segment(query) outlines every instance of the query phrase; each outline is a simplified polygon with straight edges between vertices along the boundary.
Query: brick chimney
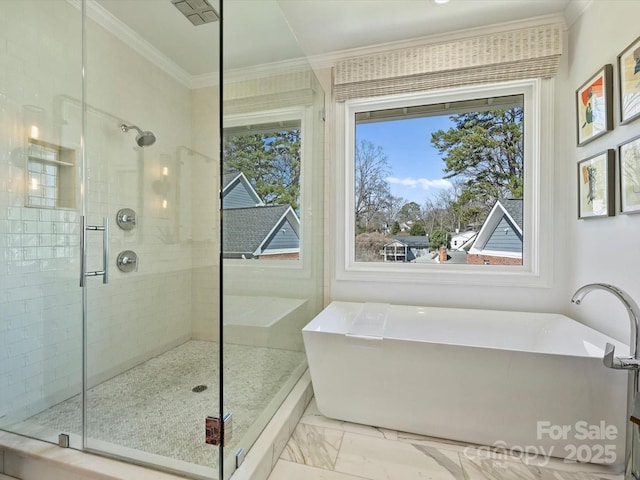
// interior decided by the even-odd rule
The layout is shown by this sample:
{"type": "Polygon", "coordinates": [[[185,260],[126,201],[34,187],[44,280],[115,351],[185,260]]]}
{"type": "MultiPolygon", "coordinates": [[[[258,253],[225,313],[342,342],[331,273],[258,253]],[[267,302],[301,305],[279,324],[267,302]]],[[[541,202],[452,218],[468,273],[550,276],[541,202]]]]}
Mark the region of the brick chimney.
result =
{"type": "Polygon", "coordinates": [[[448,255],[447,254],[447,250],[446,246],[441,246],[439,249],[439,263],[446,263],[448,255]]]}

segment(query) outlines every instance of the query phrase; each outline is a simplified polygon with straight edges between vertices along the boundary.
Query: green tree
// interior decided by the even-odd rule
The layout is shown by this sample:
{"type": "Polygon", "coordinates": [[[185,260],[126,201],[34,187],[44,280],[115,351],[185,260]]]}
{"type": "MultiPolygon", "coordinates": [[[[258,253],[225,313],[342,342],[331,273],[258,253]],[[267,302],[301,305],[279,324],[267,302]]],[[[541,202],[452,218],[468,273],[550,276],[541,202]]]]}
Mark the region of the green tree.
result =
{"type": "Polygon", "coordinates": [[[432,133],[431,142],[441,155],[445,163],[445,178],[458,178],[463,180],[463,190],[455,204],[459,211],[460,220],[475,216],[479,208],[485,215],[499,198],[522,198],[523,190],[523,123],[524,113],[522,107],[515,107],[504,110],[495,110],[457,114],[450,117],[455,126],[446,131],[440,130],[432,133]]]}
{"type": "Polygon", "coordinates": [[[300,150],[300,129],[290,129],[264,133],[257,133],[246,135],[230,135],[224,138],[224,156],[223,169],[225,174],[240,171],[245,175],[263,201],[267,204],[289,204],[295,210],[299,209],[300,186],[300,167],[301,163],[300,150]]]}
{"type": "Polygon", "coordinates": [[[431,250],[435,250],[439,248],[439,247],[443,245],[450,249],[451,235],[446,230],[437,229],[432,231],[429,235],[429,246],[431,250]]]}
{"type": "Polygon", "coordinates": [[[400,234],[401,229],[398,221],[395,221],[391,229],[391,234],[393,235],[397,235],[399,232],[400,234]]]}
{"type": "Polygon", "coordinates": [[[411,227],[409,233],[409,235],[414,236],[425,236],[426,232],[423,224],[418,222],[415,222],[411,227]]]}

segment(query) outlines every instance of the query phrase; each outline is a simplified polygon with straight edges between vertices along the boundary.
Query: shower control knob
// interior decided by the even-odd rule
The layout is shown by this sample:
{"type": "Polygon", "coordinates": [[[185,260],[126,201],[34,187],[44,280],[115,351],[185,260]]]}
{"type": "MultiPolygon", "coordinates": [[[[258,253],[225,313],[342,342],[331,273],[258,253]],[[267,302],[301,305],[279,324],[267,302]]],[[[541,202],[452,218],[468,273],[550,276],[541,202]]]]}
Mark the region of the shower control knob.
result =
{"type": "Polygon", "coordinates": [[[137,220],[137,216],[135,211],[131,209],[127,208],[123,208],[117,212],[116,219],[118,226],[122,229],[127,231],[132,230],[136,226],[137,220]]]}
{"type": "Polygon", "coordinates": [[[126,273],[134,271],[137,271],[138,261],[138,256],[134,251],[126,250],[119,253],[117,259],[116,263],[119,270],[126,273]]]}

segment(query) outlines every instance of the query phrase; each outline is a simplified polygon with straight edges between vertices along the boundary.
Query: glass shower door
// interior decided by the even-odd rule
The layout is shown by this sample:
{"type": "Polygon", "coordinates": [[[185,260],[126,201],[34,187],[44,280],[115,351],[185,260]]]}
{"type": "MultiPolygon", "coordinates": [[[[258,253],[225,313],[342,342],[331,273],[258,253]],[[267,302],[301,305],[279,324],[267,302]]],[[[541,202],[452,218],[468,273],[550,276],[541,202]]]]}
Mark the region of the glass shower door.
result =
{"type": "Polygon", "coordinates": [[[87,230],[87,271],[102,271],[105,250],[109,281],[105,284],[100,276],[86,278],[87,307],[85,349],[85,448],[91,450],[203,478],[217,478],[219,447],[205,443],[206,417],[219,415],[218,316],[208,303],[217,297],[217,211],[216,206],[218,87],[215,72],[206,72],[217,55],[218,22],[193,25],[180,8],[167,0],[96,0],[87,2],[86,41],[86,103],[84,109],[86,180],[86,222],[90,226],[108,225],[108,241],[103,243],[103,230],[87,230]],[[187,63],[197,57],[199,62],[187,63]]]}
{"type": "Polygon", "coordinates": [[[79,238],[81,207],[80,201],[81,129],[79,124],[65,126],[62,105],[65,98],[81,99],[82,19],[80,10],[64,0],[37,1],[1,0],[0,5],[0,429],[55,443],[59,442],[59,434],[74,447],[81,447],[82,325],[82,298],[79,286],[79,238]],[[49,408],[70,399],[68,414],[64,419],[50,415],[49,408]]]}
{"type": "Polygon", "coordinates": [[[124,458],[197,477],[218,478],[220,448],[205,442],[206,418],[219,416],[220,386],[218,219],[219,127],[219,31],[214,2],[192,2],[198,10],[190,13],[182,0],[0,0],[0,429],[68,446],[124,458]]]}

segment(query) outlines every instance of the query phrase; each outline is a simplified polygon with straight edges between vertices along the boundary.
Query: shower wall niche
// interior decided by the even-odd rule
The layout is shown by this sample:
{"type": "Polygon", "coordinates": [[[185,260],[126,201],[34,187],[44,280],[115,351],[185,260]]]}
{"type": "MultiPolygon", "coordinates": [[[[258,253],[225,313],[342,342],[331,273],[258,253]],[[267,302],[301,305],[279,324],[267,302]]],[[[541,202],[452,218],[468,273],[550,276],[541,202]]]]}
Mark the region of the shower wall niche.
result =
{"type": "MultiPolygon", "coordinates": [[[[26,204],[31,207],[54,208],[76,208],[77,203],[76,194],[76,151],[71,149],[45,142],[29,137],[27,141],[26,158],[27,184],[25,188],[27,193],[26,204]]],[[[37,130],[31,133],[38,133],[37,130]]]]}

